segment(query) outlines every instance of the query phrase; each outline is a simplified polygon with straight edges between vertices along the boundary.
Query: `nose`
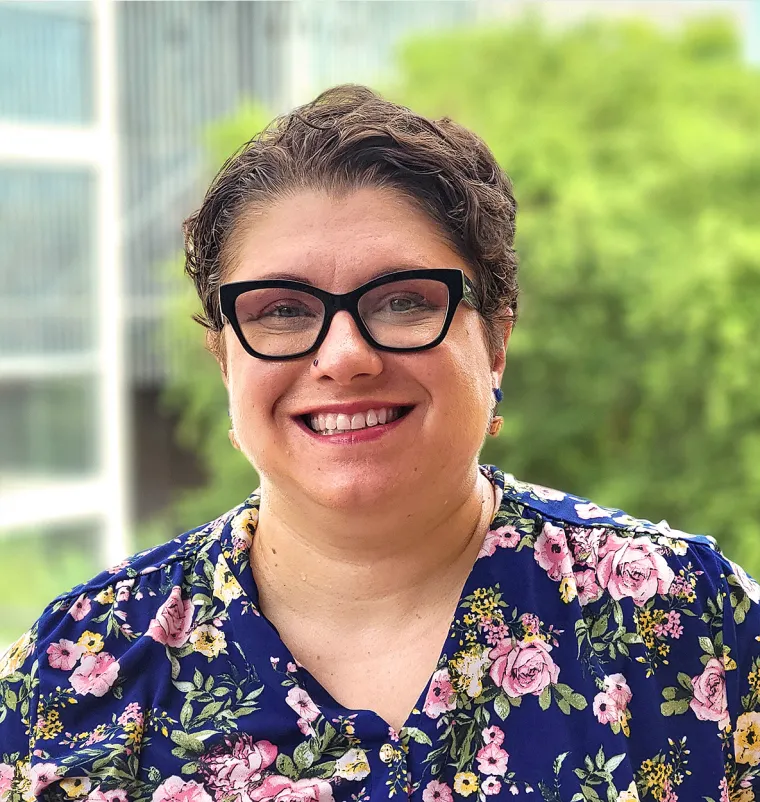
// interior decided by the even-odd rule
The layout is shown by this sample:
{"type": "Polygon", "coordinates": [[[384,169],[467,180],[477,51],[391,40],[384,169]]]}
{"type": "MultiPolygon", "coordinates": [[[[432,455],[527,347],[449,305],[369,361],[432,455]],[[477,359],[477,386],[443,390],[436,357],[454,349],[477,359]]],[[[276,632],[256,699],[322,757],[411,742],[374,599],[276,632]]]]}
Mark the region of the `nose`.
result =
{"type": "Polygon", "coordinates": [[[348,384],[353,380],[360,377],[375,377],[382,371],[383,365],[380,354],[364,339],[351,315],[344,311],[339,311],[334,316],[325,339],[315,355],[317,364],[312,366],[312,370],[317,377],[327,376],[341,384],[348,384]]]}

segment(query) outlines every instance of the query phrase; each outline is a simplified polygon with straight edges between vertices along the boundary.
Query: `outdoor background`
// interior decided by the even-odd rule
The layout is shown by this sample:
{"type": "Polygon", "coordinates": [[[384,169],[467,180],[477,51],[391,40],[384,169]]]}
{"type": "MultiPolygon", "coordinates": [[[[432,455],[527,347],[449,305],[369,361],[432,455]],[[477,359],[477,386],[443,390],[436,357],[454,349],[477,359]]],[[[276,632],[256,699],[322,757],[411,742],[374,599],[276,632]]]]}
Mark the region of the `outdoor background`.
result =
{"type": "Polygon", "coordinates": [[[209,520],[237,503],[256,486],[256,475],[227,441],[227,405],[214,363],[201,347],[202,329],[190,320],[196,302],[182,273],[181,222],[199,203],[211,177],[226,157],[276,115],[338,82],[365,82],[427,115],[450,115],[484,136],[514,181],[519,205],[517,246],[521,259],[522,309],[504,380],[505,429],[483,456],[527,481],[549,484],[678,528],[713,534],[729,555],[760,575],[760,3],[750,0],[616,2],[475,0],[293,0],[289,2],[24,2],[0,2],[0,647],[20,635],[52,597],[134,551],[209,520]]]}

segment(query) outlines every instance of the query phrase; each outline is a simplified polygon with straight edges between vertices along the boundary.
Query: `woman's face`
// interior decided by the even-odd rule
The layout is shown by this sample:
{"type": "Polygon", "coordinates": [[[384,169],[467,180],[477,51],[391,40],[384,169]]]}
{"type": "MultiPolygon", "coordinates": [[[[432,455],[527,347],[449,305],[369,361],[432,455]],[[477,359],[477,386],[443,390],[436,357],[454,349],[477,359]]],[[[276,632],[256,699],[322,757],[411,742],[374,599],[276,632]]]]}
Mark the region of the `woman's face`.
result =
{"type": "MultiPolygon", "coordinates": [[[[445,340],[430,350],[413,353],[392,353],[375,350],[363,339],[348,312],[337,312],[320,350],[300,359],[283,362],[262,361],[246,353],[229,325],[224,327],[227,384],[233,423],[241,449],[258,470],[263,482],[291,498],[306,497],[333,509],[399,500],[426,491],[443,476],[453,482],[466,480],[475,465],[503,367],[503,353],[492,364],[478,313],[461,302],[445,340]],[[401,407],[410,409],[402,418],[352,434],[324,435],[311,431],[302,416],[347,413],[401,407]]],[[[375,277],[402,268],[460,268],[473,280],[473,271],[445,241],[434,222],[399,192],[367,187],[336,198],[320,191],[303,191],[285,198],[240,222],[227,282],[289,276],[334,293],[346,293],[375,277]]]]}

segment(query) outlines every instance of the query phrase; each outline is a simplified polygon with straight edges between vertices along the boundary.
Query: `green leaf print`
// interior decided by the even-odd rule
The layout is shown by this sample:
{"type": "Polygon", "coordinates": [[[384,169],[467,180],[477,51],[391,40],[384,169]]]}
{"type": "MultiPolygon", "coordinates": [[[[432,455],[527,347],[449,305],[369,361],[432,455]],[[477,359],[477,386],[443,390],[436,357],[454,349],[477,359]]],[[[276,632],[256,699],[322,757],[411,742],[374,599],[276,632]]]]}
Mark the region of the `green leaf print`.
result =
{"type": "Polygon", "coordinates": [[[499,695],[494,700],[494,710],[499,717],[504,720],[509,716],[511,706],[509,699],[504,695],[499,695]]]}

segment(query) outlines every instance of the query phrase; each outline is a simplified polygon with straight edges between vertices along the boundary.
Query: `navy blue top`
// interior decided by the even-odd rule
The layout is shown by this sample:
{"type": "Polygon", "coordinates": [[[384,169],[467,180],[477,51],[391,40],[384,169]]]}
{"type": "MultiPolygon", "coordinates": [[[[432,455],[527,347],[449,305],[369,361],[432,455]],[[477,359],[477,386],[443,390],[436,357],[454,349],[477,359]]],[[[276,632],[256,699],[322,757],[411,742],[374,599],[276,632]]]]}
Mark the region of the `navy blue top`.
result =
{"type": "Polygon", "coordinates": [[[248,556],[258,517],[258,494],[215,521],[132,558],[54,601],[0,662],[0,802],[33,799],[178,802],[377,802],[395,797],[421,802],[498,799],[527,794],[550,802],[753,801],[760,763],[760,587],[719,552],[712,538],[685,535],[563,493],[520,482],[490,466],[482,468],[500,497],[497,510],[464,588],[437,666],[398,733],[373,711],[343,708],[293,656],[261,612],[248,556]]]}

